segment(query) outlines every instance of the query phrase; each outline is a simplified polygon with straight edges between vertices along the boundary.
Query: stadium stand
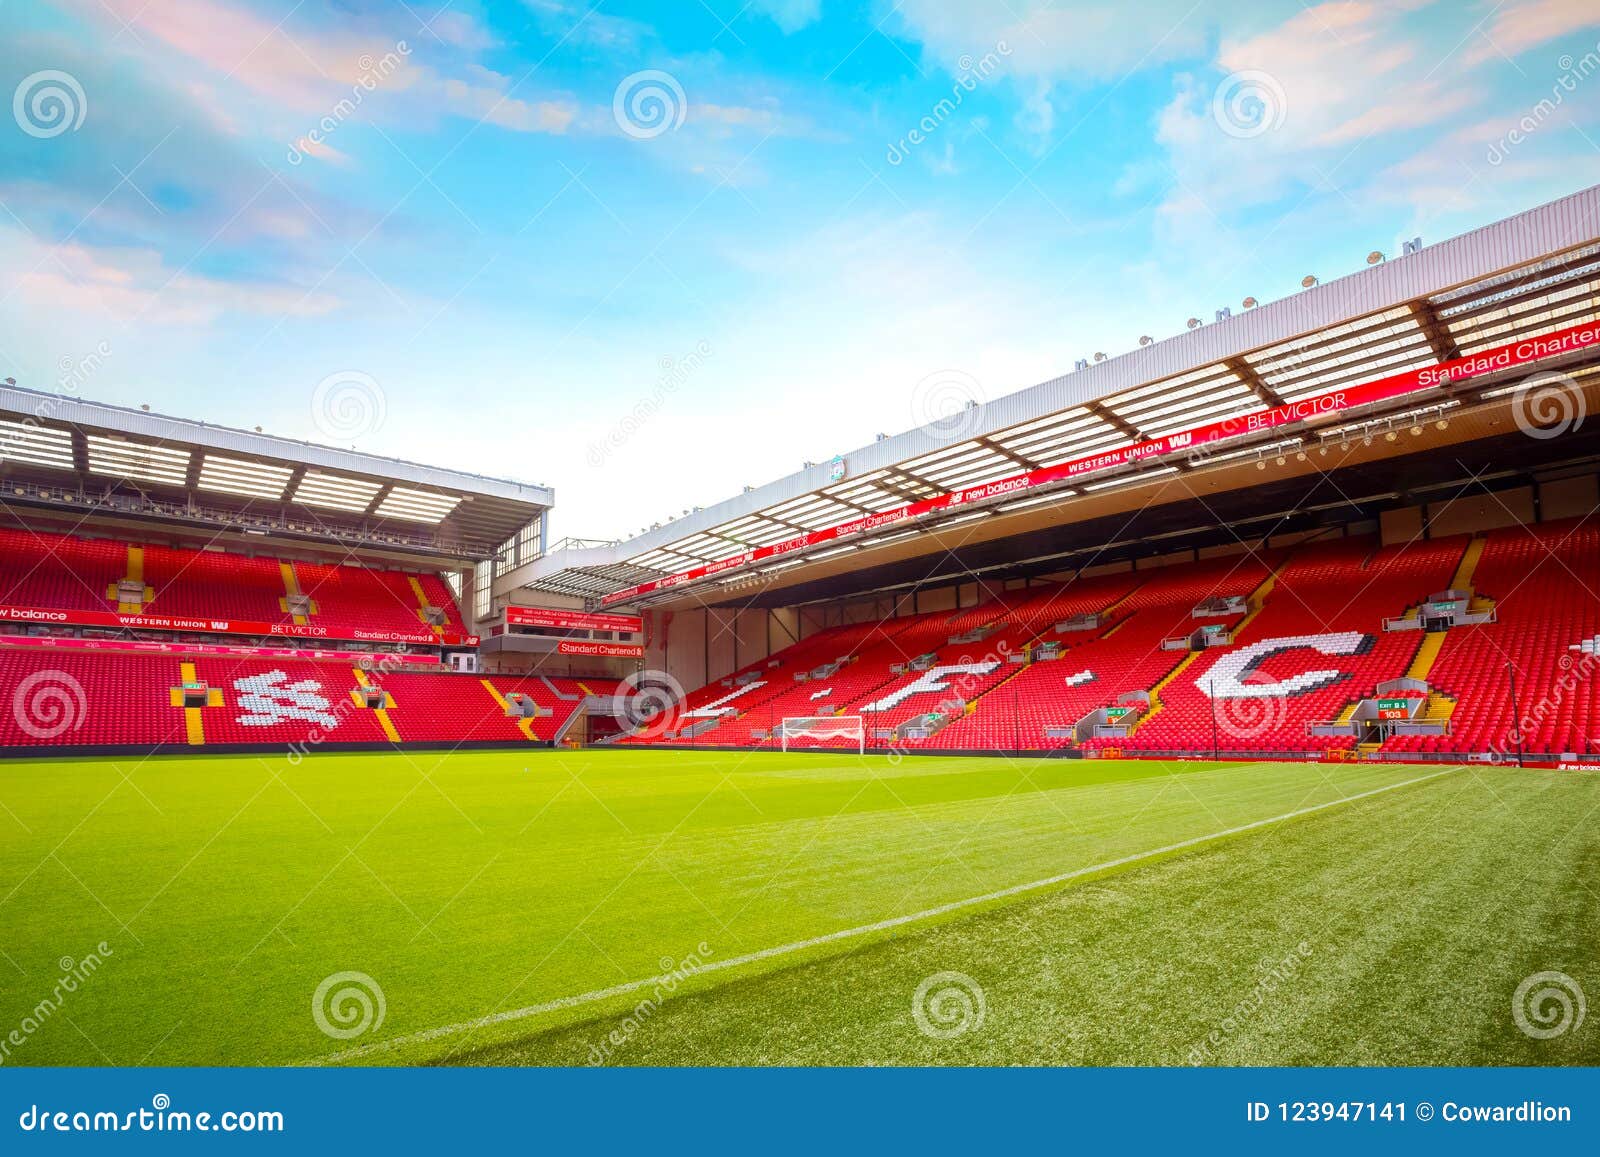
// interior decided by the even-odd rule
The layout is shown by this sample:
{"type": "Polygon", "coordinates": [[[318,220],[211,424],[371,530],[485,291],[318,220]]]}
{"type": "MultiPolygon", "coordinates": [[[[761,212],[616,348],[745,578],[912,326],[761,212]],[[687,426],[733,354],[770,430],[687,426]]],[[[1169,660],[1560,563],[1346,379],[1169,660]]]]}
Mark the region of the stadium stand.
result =
{"type": "MultiPolygon", "coordinates": [[[[1109,611],[1111,617],[1055,661],[1030,663],[988,701],[980,700],[973,714],[936,733],[928,745],[935,748],[1005,746],[1047,748],[1065,746],[1070,738],[1061,731],[1074,727],[1093,711],[1124,706],[1117,701],[1127,692],[1151,690],[1196,652],[1163,650],[1162,640],[1190,635],[1199,625],[1192,611],[1203,600],[1220,595],[1250,595],[1269,574],[1269,562],[1255,555],[1160,570],[1142,581],[1109,611]]],[[[1236,613],[1202,621],[1231,628],[1241,616],[1236,613]]]]}
{"type": "Polygon", "coordinates": [[[1494,621],[1458,626],[1446,632],[1430,674],[1436,715],[1449,720],[1448,735],[1395,737],[1384,745],[1385,752],[1413,754],[1459,754],[1479,752],[1593,755],[1599,750],[1594,738],[1598,710],[1595,675],[1600,672],[1600,599],[1595,582],[1600,555],[1600,529],[1571,519],[1541,526],[1493,531],[1487,534],[1469,589],[1479,609],[1493,609],[1494,621]]]}
{"type": "Polygon", "coordinates": [[[108,610],[107,589],[125,576],[127,547],[108,540],[87,540],[20,529],[0,528],[0,604],[81,610],[108,610]]]}
{"type": "Polygon", "coordinates": [[[0,462],[8,503],[0,541],[0,672],[15,698],[53,672],[90,705],[88,718],[59,740],[4,721],[0,747],[277,743],[326,723],[329,743],[606,743],[743,748],[772,745],[784,719],[860,716],[869,747],[907,752],[1046,751],[1066,756],[1585,759],[1597,755],[1595,669],[1600,663],[1600,532],[1587,524],[1600,503],[1600,376],[1600,185],[1453,239],[1375,256],[1358,272],[1188,328],[963,411],[958,430],[903,430],[618,539],[545,540],[552,490],[0,384],[0,462]],[[632,686],[689,690],[666,710],[632,686]],[[569,617],[516,622],[521,607],[569,617]]]}
{"type": "MultiPolygon", "coordinates": [[[[833,626],[687,695],[679,706],[616,739],[625,745],[776,746],[775,726],[789,716],[861,715],[872,747],[916,751],[1052,750],[1173,756],[1361,753],[1386,758],[1445,757],[1518,748],[1508,669],[1515,672],[1524,753],[1589,755],[1597,706],[1588,672],[1600,664],[1600,599],[1585,578],[1600,558],[1600,530],[1573,521],[1383,546],[1371,537],[1345,537],[1295,547],[998,591],[977,606],[833,626]],[[1438,592],[1459,593],[1482,622],[1425,630],[1416,618],[1438,592]],[[1356,707],[1380,699],[1438,734],[1407,734],[1361,725],[1356,707]]],[[[616,714],[629,687],[614,678],[478,675],[408,669],[369,669],[339,661],[184,653],[176,641],[167,655],[0,648],[0,681],[13,690],[14,710],[0,718],[0,746],[274,745],[314,742],[327,745],[551,743],[568,738],[584,709],[616,714]]],[[[311,599],[313,615],[352,631],[428,625],[422,607],[439,606],[443,623],[461,624],[442,582],[432,577],[6,531],[5,580],[17,598],[62,608],[131,599],[130,578],[154,590],[143,606],[194,615],[282,617],[293,593],[311,599]]]]}
{"type": "Polygon", "coordinates": [[[177,549],[14,529],[0,530],[0,605],[71,611],[113,612],[312,625],[337,638],[375,638],[394,633],[466,633],[452,595],[438,576],[240,555],[221,551],[177,549]],[[308,601],[303,605],[292,602],[298,595],[308,601]]]}
{"type": "Polygon", "coordinates": [[[1120,745],[1123,749],[1181,753],[1301,751],[1354,746],[1355,736],[1312,736],[1310,724],[1337,720],[1358,701],[1375,695],[1378,683],[1404,677],[1418,651],[1420,631],[1383,631],[1383,621],[1448,585],[1466,543],[1458,538],[1380,548],[1374,539],[1345,539],[1296,550],[1265,597],[1259,613],[1240,625],[1229,645],[1195,653],[1194,673],[1153,691],[1152,711],[1120,745]]]}
{"type": "Polygon", "coordinates": [[[536,676],[483,678],[446,672],[371,671],[344,663],[275,658],[127,654],[26,650],[0,646],[0,684],[12,690],[13,709],[0,714],[0,747],[293,746],[522,744],[554,742],[590,697],[608,700],[620,689],[616,680],[536,676]],[[508,699],[519,694],[534,702],[538,713],[515,718],[508,715],[508,699]]]}
{"type": "Polygon", "coordinates": [[[1577,575],[1600,555],[1600,534],[1567,526],[1494,532],[1476,549],[1466,535],[1383,546],[1360,536],[1013,592],[957,613],[926,614],[826,630],[687,697],[678,712],[620,740],[630,744],[762,746],[775,744],[772,728],[785,717],[859,713],[869,718],[870,746],[932,751],[1064,748],[1172,756],[1314,754],[1360,748],[1367,754],[1482,750],[1511,726],[1503,666],[1508,656],[1517,662],[1528,702],[1558,702],[1525,737],[1530,750],[1588,752],[1589,691],[1559,699],[1558,682],[1577,660],[1600,664],[1600,603],[1577,575]],[[1479,590],[1526,588],[1522,606],[1539,609],[1535,625],[1502,613],[1497,623],[1459,627],[1444,635],[1386,625],[1407,620],[1435,593],[1460,586],[1477,550],[1479,590]],[[1455,734],[1422,737],[1369,732],[1353,718],[1359,703],[1405,702],[1407,719],[1448,722],[1436,705],[1450,702],[1455,734]],[[1318,724],[1344,727],[1338,734],[1313,734],[1318,724]],[[1409,679],[1421,686],[1384,686],[1409,679]]]}

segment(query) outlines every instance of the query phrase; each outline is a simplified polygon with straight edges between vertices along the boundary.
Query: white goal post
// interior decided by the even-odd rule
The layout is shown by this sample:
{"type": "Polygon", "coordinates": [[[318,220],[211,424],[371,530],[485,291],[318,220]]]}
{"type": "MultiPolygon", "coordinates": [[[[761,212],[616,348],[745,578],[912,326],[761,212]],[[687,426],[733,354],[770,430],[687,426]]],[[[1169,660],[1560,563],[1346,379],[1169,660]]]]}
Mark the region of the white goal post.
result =
{"type": "Polygon", "coordinates": [[[793,741],[798,747],[808,743],[842,738],[854,740],[860,754],[865,754],[865,729],[862,715],[846,716],[833,715],[816,717],[786,717],[782,719],[778,731],[785,753],[789,750],[793,741]]]}

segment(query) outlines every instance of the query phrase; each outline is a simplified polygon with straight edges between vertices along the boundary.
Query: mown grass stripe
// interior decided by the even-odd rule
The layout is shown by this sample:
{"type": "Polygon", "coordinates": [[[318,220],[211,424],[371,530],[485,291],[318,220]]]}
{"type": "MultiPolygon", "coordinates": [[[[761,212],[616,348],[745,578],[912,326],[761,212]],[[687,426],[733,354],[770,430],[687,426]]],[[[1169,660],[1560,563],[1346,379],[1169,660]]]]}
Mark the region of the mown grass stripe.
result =
{"type": "MultiPolygon", "coordinates": [[[[707,963],[695,970],[694,976],[732,969],[913,924],[1149,860],[1439,778],[1464,770],[1462,764],[1420,776],[1150,849],[1037,880],[946,903],[916,912],[707,963]]],[[[311,1065],[339,1064],[467,1032],[591,1004],[650,988],[669,979],[662,974],[453,1024],[419,1031],[302,1062],[311,1065]]]]}

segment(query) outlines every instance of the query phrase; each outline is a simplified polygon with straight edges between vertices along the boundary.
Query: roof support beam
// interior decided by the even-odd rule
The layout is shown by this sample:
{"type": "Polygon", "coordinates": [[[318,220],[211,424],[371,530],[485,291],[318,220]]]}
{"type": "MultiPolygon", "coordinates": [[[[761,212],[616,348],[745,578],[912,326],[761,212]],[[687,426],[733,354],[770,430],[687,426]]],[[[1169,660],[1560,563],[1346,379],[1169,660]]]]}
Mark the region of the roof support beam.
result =
{"type": "Polygon", "coordinates": [[[1438,360],[1442,362],[1452,360],[1461,355],[1457,345],[1430,302],[1422,298],[1410,303],[1410,309],[1418,325],[1438,360]]]}
{"type": "MultiPolygon", "coordinates": [[[[937,494],[946,493],[946,488],[920,475],[898,466],[889,468],[891,474],[904,485],[907,481],[915,486],[921,486],[937,494]]],[[[924,497],[913,495],[913,498],[924,497]]]]}
{"type": "Polygon", "coordinates": [[[1134,441],[1143,441],[1143,434],[1134,426],[1101,402],[1097,401],[1090,401],[1084,408],[1134,441]]]}
{"type": "Polygon", "coordinates": [[[1257,398],[1270,407],[1278,407],[1285,404],[1285,400],[1267,383],[1247,360],[1243,356],[1225,359],[1224,363],[1257,398]]]}
{"type": "Polygon", "coordinates": [[[861,513],[868,514],[873,513],[867,508],[862,506],[857,503],[834,494],[824,491],[819,493],[830,501],[849,508],[861,513]]]}
{"type": "Polygon", "coordinates": [[[888,493],[908,502],[917,501],[918,496],[885,477],[875,480],[873,484],[888,493]]]}
{"type": "Polygon", "coordinates": [[[373,495],[362,515],[367,518],[373,517],[378,509],[388,497],[393,488],[393,483],[385,482],[373,495]]]}
{"type": "Polygon", "coordinates": [[[1031,459],[1019,453],[1015,452],[986,436],[981,436],[974,439],[976,443],[1009,460],[1031,471],[1039,469],[1040,465],[1031,459]]]}
{"type": "Polygon", "coordinates": [[[292,469],[285,483],[284,488],[280,497],[280,501],[283,505],[283,516],[287,516],[287,506],[292,500],[308,468],[303,464],[297,464],[292,469]]]}
{"type": "Polygon", "coordinates": [[[80,487],[86,486],[89,467],[87,441],[86,435],[81,429],[74,427],[70,435],[72,457],[74,470],[80,475],[80,487]]]}

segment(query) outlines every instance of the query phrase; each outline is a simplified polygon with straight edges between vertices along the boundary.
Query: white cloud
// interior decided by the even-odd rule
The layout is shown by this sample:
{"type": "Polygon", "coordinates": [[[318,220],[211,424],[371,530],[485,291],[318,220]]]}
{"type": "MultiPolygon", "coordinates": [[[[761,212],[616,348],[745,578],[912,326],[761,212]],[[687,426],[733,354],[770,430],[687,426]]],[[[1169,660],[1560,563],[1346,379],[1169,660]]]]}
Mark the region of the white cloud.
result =
{"type": "Polygon", "coordinates": [[[966,72],[974,62],[989,57],[998,63],[997,74],[1015,80],[1023,96],[1014,124],[1042,150],[1055,128],[1057,87],[1079,88],[1122,81],[1134,73],[1200,53],[1206,45],[1207,16],[1213,0],[1147,0],[1133,19],[1126,5],[1111,3],[1075,3],[1052,0],[904,0],[893,14],[901,35],[920,42],[930,64],[955,76],[966,72]]]}
{"type": "Polygon", "coordinates": [[[50,247],[12,233],[3,247],[5,283],[12,288],[14,302],[43,316],[72,316],[80,327],[143,325],[206,325],[228,314],[249,314],[272,318],[322,316],[338,308],[339,299],[326,292],[266,281],[223,281],[183,267],[172,268],[153,250],[130,248],[102,248],[76,243],[50,247]]]}
{"type": "Polygon", "coordinates": [[[464,78],[447,78],[437,83],[446,107],[451,113],[518,132],[564,133],[580,114],[575,102],[554,100],[530,101],[511,95],[510,78],[476,64],[466,67],[464,78]]]}
{"type": "MultiPolygon", "coordinates": [[[[1465,51],[1467,63],[1474,64],[1502,56],[1515,57],[1531,48],[1584,28],[1600,25],[1600,7],[1592,0],[1528,0],[1518,3],[1507,3],[1497,7],[1475,43],[1465,51]]],[[[1591,42],[1581,46],[1585,52],[1595,45],[1591,42]]]]}
{"type": "Polygon", "coordinates": [[[1296,188],[1337,188],[1352,180],[1345,164],[1366,143],[1448,121],[1477,102],[1480,94],[1469,78],[1456,69],[1431,79],[1419,43],[1405,35],[1400,8],[1372,0],[1334,0],[1296,14],[1282,24],[1247,39],[1223,41],[1216,56],[1214,78],[1180,77],[1178,93],[1158,118],[1157,141],[1165,148],[1177,188],[1161,210],[1167,223],[1179,231],[1214,228],[1215,219],[1244,207],[1269,203],[1296,188]]]}
{"type": "Polygon", "coordinates": [[[1211,0],[1150,0],[1134,9],[1119,3],[1059,3],[1054,0],[904,0],[895,12],[903,33],[921,42],[930,58],[949,71],[959,71],[962,56],[981,57],[1004,42],[1009,51],[1005,66],[1014,75],[1050,83],[1118,80],[1132,71],[1191,55],[1203,49],[1211,0]]]}
{"type": "Polygon", "coordinates": [[[815,22],[821,15],[821,0],[752,0],[750,7],[767,15],[786,33],[793,33],[815,22]]]}

